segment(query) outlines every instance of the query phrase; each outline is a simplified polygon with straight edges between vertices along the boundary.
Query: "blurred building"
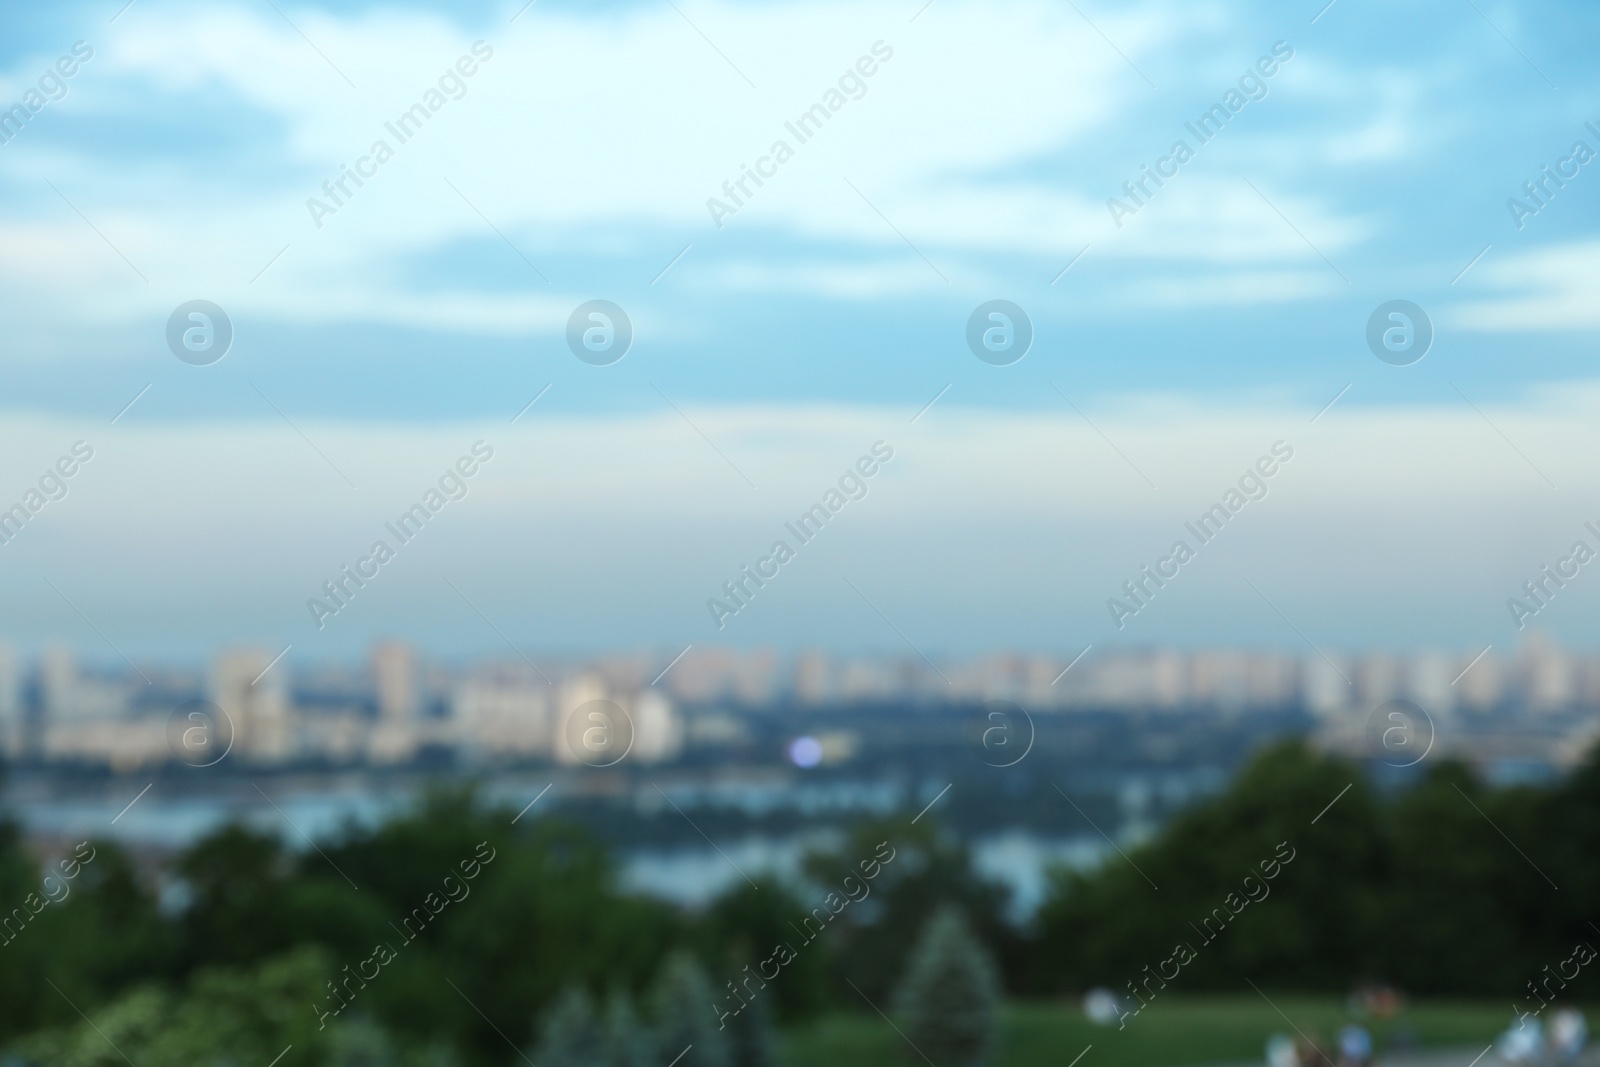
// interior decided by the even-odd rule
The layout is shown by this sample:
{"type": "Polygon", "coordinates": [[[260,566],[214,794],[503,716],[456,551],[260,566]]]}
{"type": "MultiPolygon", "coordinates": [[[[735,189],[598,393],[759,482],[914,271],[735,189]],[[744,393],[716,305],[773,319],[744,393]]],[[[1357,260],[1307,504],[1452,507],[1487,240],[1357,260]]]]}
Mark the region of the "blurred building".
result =
{"type": "Polygon", "coordinates": [[[26,754],[28,741],[20,666],[15,649],[8,643],[0,642],[0,754],[9,759],[14,759],[26,754]]]}
{"type": "Polygon", "coordinates": [[[625,749],[632,740],[632,730],[618,722],[603,709],[592,708],[579,712],[589,703],[609,699],[608,689],[603,679],[596,672],[584,671],[559,683],[553,754],[558,763],[571,765],[605,759],[611,746],[621,744],[625,749]],[[585,736],[594,738],[596,743],[584,748],[585,736]],[[618,730],[627,732],[619,736],[618,730]],[[590,730],[600,731],[590,735],[590,730]]]}
{"type": "Polygon", "coordinates": [[[118,718],[126,715],[130,707],[130,693],[127,683],[85,676],[80,673],[70,651],[61,646],[51,646],[43,655],[40,673],[40,688],[43,715],[48,726],[62,726],[89,721],[118,718]]]}
{"type": "Polygon", "coordinates": [[[376,763],[398,763],[413,759],[422,744],[421,715],[416,657],[411,646],[398,642],[383,642],[373,648],[370,666],[377,716],[369,741],[369,754],[376,763]]]}
{"type": "Polygon", "coordinates": [[[52,645],[42,656],[39,675],[40,712],[39,753],[46,759],[107,763],[123,769],[163,759],[167,754],[164,723],[153,724],[131,718],[131,686],[124,680],[101,678],[81,674],[69,649],[52,645]]]}
{"type": "Polygon", "coordinates": [[[1503,659],[1491,650],[1484,653],[1474,662],[1471,655],[1460,656],[1454,665],[1459,678],[1453,685],[1459,706],[1465,710],[1482,714],[1500,707],[1507,698],[1507,670],[1503,659]]]}
{"type": "Polygon", "coordinates": [[[468,757],[479,760],[549,755],[556,740],[552,686],[525,664],[488,664],[473,669],[456,687],[451,698],[451,718],[457,743],[468,757]]]}
{"type": "Polygon", "coordinates": [[[670,693],[681,700],[699,703],[726,701],[752,706],[766,705],[778,698],[780,688],[779,657],[770,649],[740,650],[723,647],[693,646],[674,661],[669,657],[659,657],[650,663],[651,669],[628,681],[612,674],[609,680],[622,689],[641,689],[661,678],[660,684],[670,693]],[[670,664],[670,668],[663,677],[660,672],[670,664]]]}
{"type": "MultiPolygon", "coordinates": [[[[1443,731],[1439,751],[1479,760],[1550,762],[1600,730],[1600,655],[1579,655],[1535,634],[1515,646],[1480,652],[1369,652],[1354,656],[1272,651],[1145,649],[1098,651],[1079,657],[1000,652],[935,667],[912,655],[838,657],[814,650],[783,660],[770,650],[690,649],[676,664],[659,654],[623,654],[535,666],[518,660],[459,667],[423,660],[409,644],[389,640],[374,646],[365,664],[310,664],[291,695],[287,666],[260,648],[227,649],[214,657],[205,680],[190,671],[98,672],[82,670],[67,648],[47,647],[34,667],[0,644],[0,752],[126,768],[171,758],[164,735],[167,719],[183,701],[204,695],[220,706],[233,724],[235,761],[407,764],[435,750],[453,750],[468,762],[546,760],[565,765],[604,764],[605,752],[577,751],[586,732],[626,744],[628,765],[671,762],[689,748],[728,750],[731,759],[765,758],[776,716],[823,716],[858,705],[899,704],[885,731],[904,730],[905,715],[940,714],[993,699],[1014,700],[1033,713],[1216,716],[1218,721],[1249,713],[1310,713],[1320,742],[1356,756],[1370,755],[1369,718],[1386,700],[1407,699],[1420,705],[1443,731]],[[610,702],[627,714],[600,706],[578,711],[592,701],[610,702]]],[[[863,721],[858,740],[870,751],[878,726],[863,721]]]]}
{"type": "Polygon", "coordinates": [[[1404,665],[1402,689],[1403,698],[1414,702],[1434,717],[1436,724],[1445,723],[1452,715],[1456,702],[1456,692],[1452,684],[1460,669],[1455,666],[1452,658],[1440,652],[1430,651],[1413,656],[1404,665]]]}
{"type": "Polygon", "coordinates": [[[209,682],[209,699],[229,717],[234,733],[233,751],[247,761],[266,763],[282,762],[295,753],[295,724],[292,706],[288,697],[287,666],[282,662],[273,663],[273,653],[260,649],[233,649],[214,657],[209,682]]]}
{"type": "Polygon", "coordinates": [[[669,698],[658,690],[647,687],[633,698],[630,710],[634,725],[634,748],[632,756],[642,763],[658,763],[673,760],[683,751],[685,726],[669,698]]]}
{"type": "Polygon", "coordinates": [[[1325,660],[1319,655],[1305,661],[1302,670],[1301,697],[1307,710],[1320,718],[1337,717],[1355,702],[1355,691],[1348,677],[1350,664],[1325,660]]]}
{"type": "Polygon", "coordinates": [[[1527,708],[1535,712],[1549,712],[1566,708],[1574,702],[1576,678],[1572,658],[1541,633],[1535,632],[1528,637],[1520,649],[1519,666],[1523,682],[1523,698],[1527,708]]]}
{"type": "Polygon", "coordinates": [[[393,722],[414,722],[420,714],[420,706],[416,657],[410,645],[397,642],[386,642],[375,645],[371,658],[371,673],[376,705],[380,721],[393,722]]]}
{"type": "Polygon", "coordinates": [[[1401,665],[1388,653],[1367,653],[1357,658],[1354,664],[1353,682],[1355,690],[1356,703],[1364,708],[1372,708],[1401,697],[1401,665]]]}

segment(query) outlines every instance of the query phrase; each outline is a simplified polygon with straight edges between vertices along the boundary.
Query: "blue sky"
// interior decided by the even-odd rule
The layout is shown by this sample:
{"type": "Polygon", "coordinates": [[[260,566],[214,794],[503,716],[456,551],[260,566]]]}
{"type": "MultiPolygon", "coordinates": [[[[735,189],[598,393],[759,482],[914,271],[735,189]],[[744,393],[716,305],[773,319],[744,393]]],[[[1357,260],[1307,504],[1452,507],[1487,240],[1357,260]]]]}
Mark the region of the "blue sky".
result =
{"type": "MultiPolygon", "coordinates": [[[[494,642],[437,600],[444,576],[476,587],[519,641],[545,648],[697,642],[897,646],[839,579],[860,577],[933,648],[1066,647],[1104,641],[1297,643],[1240,579],[1267,574],[1305,628],[1340,646],[1506,641],[1504,600],[1574,529],[1600,473],[1589,461],[1600,161],[1588,164],[1519,230],[1505,203],[1600,124],[1592,42],[1600,13],[1581,3],[1253,4],[825,3],[421,4],[132,3],[6,11],[0,36],[0,102],[13,103],[79,40],[95,54],[0,153],[0,311],[7,325],[0,374],[8,501],[77,436],[104,442],[104,464],[5,551],[0,584],[25,610],[11,637],[96,640],[42,579],[76,584],[85,614],[121,644],[157,653],[246,638],[344,652],[387,630],[453,649],[494,642]],[[439,516],[442,544],[339,619],[343,632],[307,631],[303,600],[390,515],[477,437],[508,441],[492,505],[439,516]],[[839,516],[840,537],[734,632],[708,631],[703,600],[878,436],[911,441],[884,501],[839,516]],[[1127,630],[1107,632],[1106,597],[1275,440],[1315,437],[1299,484],[1239,518],[1240,534],[1127,630]],[[451,100],[319,229],[305,204],[481,39],[494,51],[451,100]],[[892,50],[853,99],[720,229],[705,205],[879,41],[892,50]],[[1254,100],[1118,229],[1105,202],[1167,150],[1278,41],[1293,50],[1254,100]],[[1362,338],[1372,308],[1399,297],[1426,308],[1438,333],[1427,358],[1408,368],[1379,363],[1362,338]],[[1022,305],[1037,331],[1027,358],[1002,369],[975,360],[962,335],[973,307],[995,297],[1022,305]],[[221,363],[194,368],[167,352],[162,331],[174,306],[199,297],[228,310],[236,341],[221,363]],[[571,309],[595,297],[623,305],[636,327],[632,350],[609,368],[580,363],[563,339],[571,309]],[[1015,545],[1016,559],[980,558],[995,543],[1015,545]],[[1400,614],[1370,607],[1400,588],[1400,614]]],[[[1598,639],[1577,588],[1541,622],[1578,642],[1598,639]]]]}

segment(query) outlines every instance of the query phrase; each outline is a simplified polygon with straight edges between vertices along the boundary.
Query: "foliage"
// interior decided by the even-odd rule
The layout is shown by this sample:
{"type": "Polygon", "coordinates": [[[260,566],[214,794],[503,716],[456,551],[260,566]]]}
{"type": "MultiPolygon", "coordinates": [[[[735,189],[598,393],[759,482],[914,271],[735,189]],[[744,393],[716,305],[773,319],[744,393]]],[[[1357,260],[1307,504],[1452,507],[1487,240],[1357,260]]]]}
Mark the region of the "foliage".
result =
{"type": "MultiPolygon", "coordinates": [[[[1600,756],[1548,787],[1491,788],[1464,766],[1436,760],[1403,787],[1373,785],[1357,767],[1287,743],[1262,750],[1224,792],[1188,809],[1150,839],[1090,871],[1056,871],[1042,908],[1026,930],[1006,922],[1006,892],[976,873],[966,846],[942,832],[932,816],[866,821],[804,857],[798,883],[762,874],[759,889],[740,882],[697,914],[621,890],[607,851],[582,828],[485,806],[467,792],[434,793],[411,811],[375,827],[352,826],[302,852],[244,826],[223,827],[173,860],[158,881],[111,842],[93,842],[94,855],[52,904],[40,904],[41,876],[61,855],[32,855],[11,822],[0,827],[0,1002],[0,1045],[47,1067],[125,1063],[110,1040],[142,1067],[161,1067],[165,1060],[264,1067],[292,1043],[280,1067],[484,1067],[519,1064],[538,1020],[581,990],[596,1061],[619,1067],[663,1067],[692,1044],[680,1067],[763,1067],[770,1059],[772,1018],[790,1027],[837,1008],[874,1015],[911,967],[911,947],[945,909],[955,907],[1012,992],[1071,992],[1103,984],[1161,1010],[1174,998],[1243,989],[1343,993],[1356,981],[1392,981],[1413,994],[1478,994],[1529,999],[1527,983],[1552,975],[1580,942],[1600,946],[1600,756]],[[318,1014],[338,1006],[331,984],[347,982],[346,1006],[319,1031],[318,1014]],[[1178,943],[1193,951],[1173,977],[1178,943]]],[[[1600,966],[1586,966],[1559,992],[1578,999],[1600,995],[1600,966]]]]}
{"type": "Polygon", "coordinates": [[[896,1006],[903,1018],[906,1040],[927,1060],[953,1067],[975,1067],[986,1062],[993,1049],[996,1010],[999,999],[999,983],[993,965],[982,945],[974,938],[958,909],[947,906],[932,917],[913,951],[908,968],[896,994],[896,1006]]]}
{"type": "Polygon", "coordinates": [[[572,987],[564,992],[549,1011],[541,1028],[541,1038],[532,1060],[547,1067],[593,1067],[604,1062],[602,1034],[590,997],[582,988],[572,987]]]}
{"type": "Polygon", "coordinates": [[[678,1067],[730,1067],[726,1033],[718,1025],[715,1004],[717,998],[702,966],[688,952],[676,952],[667,958],[651,992],[651,1003],[656,1061],[663,1066],[677,1061],[678,1067]]]}
{"type": "Polygon", "coordinates": [[[326,1063],[334,1030],[320,1026],[312,1007],[331,969],[327,955],[315,949],[301,949],[250,970],[219,968],[200,971],[186,994],[175,994],[155,986],[140,986],[95,1013],[93,1019],[35,1034],[20,1045],[25,1058],[47,1067],[117,1067],[131,1060],[143,1067],[184,1067],[269,1063],[285,1052],[281,1067],[326,1063]]]}
{"type": "Polygon", "coordinates": [[[600,1026],[602,1062],[610,1067],[666,1067],[655,1062],[651,1040],[636,1012],[631,998],[625,990],[613,989],[607,999],[605,1011],[600,1026]]]}
{"type": "MultiPolygon", "coordinates": [[[[1176,817],[1157,838],[1091,872],[1056,871],[1051,894],[1037,916],[1029,982],[1040,989],[1080,989],[1104,984],[1125,994],[1161,995],[1163,982],[1146,983],[1185,944],[1195,955],[1173,982],[1188,993],[1259,985],[1334,992],[1363,981],[1386,980],[1420,993],[1526,995],[1525,984],[1570,955],[1580,940],[1600,947],[1600,937],[1587,921],[1600,910],[1600,751],[1571,778],[1552,788],[1487,788],[1463,765],[1440,761],[1409,788],[1380,796],[1356,766],[1314,754],[1297,742],[1262,750],[1225,793],[1176,817]],[[1262,870],[1284,848],[1295,857],[1268,880],[1262,870]]],[[[1600,967],[1573,980],[1568,995],[1600,992],[1600,967]]]]}
{"type": "Polygon", "coordinates": [[[771,1020],[772,1012],[767,999],[757,997],[741,1012],[729,1020],[728,1027],[729,1067],[774,1067],[776,1041],[771,1020]]]}
{"type": "Polygon", "coordinates": [[[808,913],[802,893],[819,903],[825,899],[822,892],[790,889],[769,874],[757,889],[742,880],[712,903],[700,925],[699,938],[703,957],[713,961],[713,973],[725,979],[733,977],[738,984],[754,974],[759,980],[762,963],[771,959],[778,946],[788,946],[795,955],[762,990],[756,1000],[763,1001],[762,1011],[774,1013],[779,1020],[790,1021],[815,1015],[829,1005],[834,996],[830,974],[835,958],[833,940],[825,936],[807,944],[799,934],[808,913]]]}
{"type": "Polygon", "coordinates": [[[803,867],[820,903],[825,892],[844,893],[845,878],[861,878],[865,862],[872,871],[875,855],[892,855],[892,860],[876,864],[876,876],[867,883],[868,896],[845,907],[817,944],[825,944],[834,961],[834,985],[848,991],[849,981],[874,1002],[887,997],[906,964],[908,948],[940,908],[953,904],[968,916],[979,937],[1004,957],[1017,957],[1022,943],[1004,917],[1009,891],[1003,884],[981,877],[974,869],[967,846],[941,832],[934,818],[912,821],[902,818],[867,821],[855,827],[837,847],[810,853],[803,867]]]}

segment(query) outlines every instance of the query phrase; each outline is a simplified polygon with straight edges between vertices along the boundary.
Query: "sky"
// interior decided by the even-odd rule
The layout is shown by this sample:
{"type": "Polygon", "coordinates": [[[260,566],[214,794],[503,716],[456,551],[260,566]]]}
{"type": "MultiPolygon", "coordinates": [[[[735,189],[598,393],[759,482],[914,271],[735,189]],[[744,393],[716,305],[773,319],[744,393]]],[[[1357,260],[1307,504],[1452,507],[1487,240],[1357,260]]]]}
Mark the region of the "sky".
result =
{"type": "MultiPolygon", "coordinates": [[[[0,108],[23,107],[0,160],[0,508],[20,501],[79,440],[93,453],[0,551],[1,637],[28,648],[61,639],[96,657],[175,657],[245,641],[309,659],[353,654],[385,634],[452,654],[733,644],[938,655],[1150,646],[1509,649],[1522,635],[1506,601],[1600,526],[1595,350],[1600,272],[1600,79],[1589,55],[1600,12],[1577,2],[1278,3],[712,2],[415,4],[114,0],[0,14],[0,108]],[[881,440],[894,456],[742,606],[722,592],[881,440]],[[1396,299],[1421,307],[1434,336],[1421,360],[1393,366],[1368,347],[1368,318],[1396,299]],[[1017,305],[1032,326],[1026,355],[999,367],[968,348],[968,318],[992,299],[1017,305]],[[623,308],[633,335],[622,359],[595,366],[569,346],[569,318],[594,299],[623,308]],[[174,309],[200,299],[222,308],[233,338],[217,362],[184,362],[167,341],[174,309]],[[493,454],[405,545],[385,529],[481,442],[493,454]],[[1293,451],[1211,541],[1185,529],[1276,448],[1293,451]],[[307,604],[381,539],[395,554],[334,613],[307,604]],[[1139,606],[1122,589],[1187,537],[1194,556],[1139,606]],[[818,103],[829,117],[803,139],[789,128],[818,103]],[[403,138],[390,127],[419,102],[428,119],[403,138]]],[[[1600,642],[1594,578],[1581,569],[1525,624],[1577,646],[1600,642]]]]}

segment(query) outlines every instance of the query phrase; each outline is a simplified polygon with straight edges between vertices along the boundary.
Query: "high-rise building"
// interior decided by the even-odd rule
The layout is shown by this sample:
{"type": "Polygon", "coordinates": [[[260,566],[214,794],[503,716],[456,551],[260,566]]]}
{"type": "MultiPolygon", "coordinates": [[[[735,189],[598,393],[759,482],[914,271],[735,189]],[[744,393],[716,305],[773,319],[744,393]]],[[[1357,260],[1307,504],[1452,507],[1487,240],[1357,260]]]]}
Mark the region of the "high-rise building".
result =
{"type": "Polygon", "coordinates": [[[1459,668],[1452,670],[1452,658],[1437,652],[1425,652],[1413,656],[1405,665],[1404,696],[1418,705],[1439,722],[1451,717],[1455,704],[1455,690],[1451,684],[1459,668]]]}
{"type": "Polygon", "coordinates": [[[1569,706],[1574,701],[1576,680],[1571,657],[1541,632],[1533,632],[1527,638],[1520,651],[1520,663],[1524,680],[1524,699],[1529,710],[1541,712],[1555,711],[1569,706]]]}
{"type": "Polygon", "coordinates": [[[803,705],[814,705],[828,702],[836,696],[833,664],[825,653],[818,651],[806,651],[801,654],[795,663],[793,685],[796,702],[803,705]]]}
{"type": "Polygon", "coordinates": [[[778,684],[778,656],[770,649],[758,649],[746,653],[736,661],[732,678],[733,696],[744,703],[756,705],[767,704],[775,697],[778,684]]]}
{"type": "Polygon", "coordinates": [[[1378,652],[1364,654],[1355,661],[1353,677],[1357,701],[1362,708],[1369,710],[1401,696],[1401,671],[1399,663],[1390,655],[1378,652]]]}
{"type": "Polygon", "coordinates": [[[421,744],[420,706],[416,660],[411,646],[398,642],[385,642],[374,646],[371,657],[371,672],[378,717],[369,737],[369,754],[373,760],[383,763],[402,763],[414,757],[421,744]]]}
{"type": "Polygon", "coordinates": [[[657,689],[645,688],[632,700],[631,715],[634,726],[633,756],[641,763],[656,763],[671,760],[681,752],[684,739],[684,726],[669,699],[657,689]]]}
{"type": "Polygon", "coordinates": [[[559,723],[554,722],[551,686],[521,664],[478,668],[457,685],[452,695],[452,722],[461,746],[477,758],[518,757],[547,754],[555,743],[559,747],[559,723]]]}
{"type": "Polygon", "coordinates": [[[0,753],[10,760],[24,754],[27,740],[18,660],[14,648],[8,643],[0,642],[0,753]]]}
{"type": "Polygon", "coordinates": [[[288,694],[286,665],[281,662],[274,665],[272,653],[258,649],[236,649],[223,652],[214,658],[210,677],[210,699],[227,714],[234,732],[234,751],[246,760],[261,762],[280,762],[290,757],[295,749],[294,722],[288,694]]]}
{"type": "Polygon", "coordinates": [[[1507,674],[1505,661],[1493,651],[1487,651],[1475,657],[1470,654],[1458,656],[1454,664],[1457,680],[1453,686],[1461,706],[1469,711],[1481,713],[1493,711],[1505,702],[1507,674]]]}
{"type": "Polygon", "coordinates": [[[1318,655],[1312,655],[1303,661],[1301,672],[1301,691],[1306,708],[1318,717],[1333,718],[1341,715],[1356,702],[1356,693],[1348,675],[1352,672],[1348,660],[1331,662],[1318,655]]]}
{"type": "Polygon", "coordinates": [[[75,717],[77,709],[74,694],[76,679],[76,668],[69,650],[62,645],[50,645],[43,652],[40,663],[39,681],[40,689],[40,701],[46,726],[51,726],[75,717]]]}
{"type": "Polygon", "coordinates": [[[586,671],[560,683],[554,730],[553,754],[559,763],[567,764],[607,762],[615,752],[614,746],[631,744],[631,730],[626,736],[621,731],[630,730],[628,726],[611,721],[603,709],[590,709],[583,714],[587,717],[574,726],[568,721],[585,705],[593,701],[608,700],[607,688],[599,675],[586,671]]]}
{"type": "Polygon", "coordinates": [[[416,657],[411,646],[398,642],[385,642],[374,646],[371,657],[371,669],[378,713],[382,722],[411,722],[418,718],[421,708],[418,694],[416,657]]]}
{"type": "Polygon", "coordinates": [[[89,721],[118,718],[127,715],[130,704],[128,686],[122,682],[86,677],[78,669],[70,650],[63,646],[53,645],[46,649],[42,657],[40,675],[41,698],[46,728],[50,729],[89,721]]]}

